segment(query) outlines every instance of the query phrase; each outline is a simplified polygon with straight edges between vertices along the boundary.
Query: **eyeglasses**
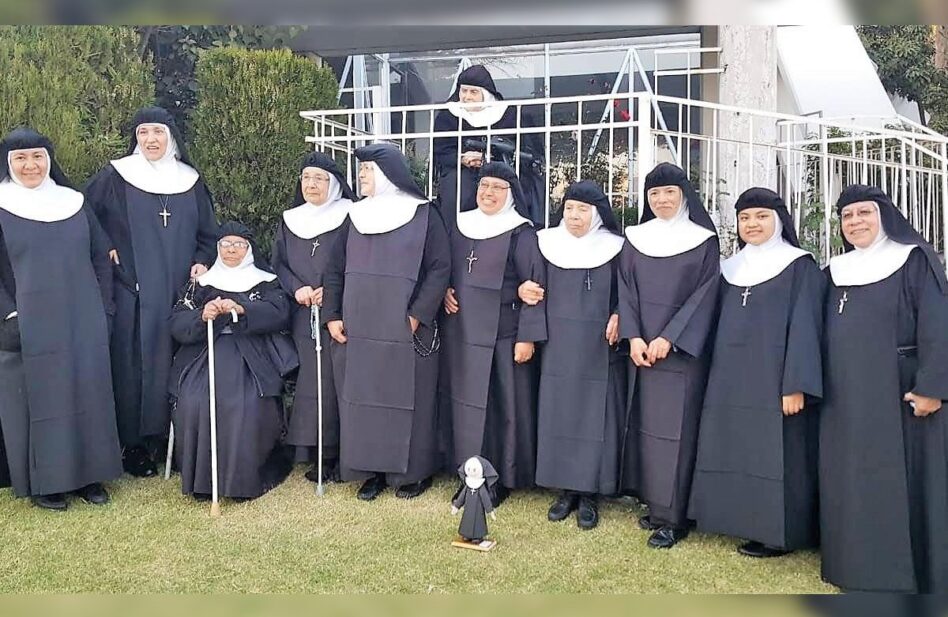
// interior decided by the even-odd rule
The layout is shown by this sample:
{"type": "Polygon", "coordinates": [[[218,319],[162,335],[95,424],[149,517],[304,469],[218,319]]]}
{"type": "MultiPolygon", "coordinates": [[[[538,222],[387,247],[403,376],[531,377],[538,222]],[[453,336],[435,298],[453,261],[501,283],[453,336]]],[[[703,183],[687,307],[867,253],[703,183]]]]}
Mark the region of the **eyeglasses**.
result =
{"type": "Polygon", "coordinates": [[[331,180],[327,177],[320,176],[314,175],[302,175],[300,178],[302,183],[306,183],[311,182],[320,185],[328,184],[331,180]]]}
{"type": "Polygon", "coordinates": [[[239,241],[219,240],[218,244],[220,248],[225,249],[235,247],[239,249],[246,249],[250,246],[248,242],[244,241],[239,241]]]}
{"type": "Polygon", "coordinates": [[[486,191],[499,192],[510,188],[509,184],[494,183],[482,181],[478,185],[478,190],[486,191]]]}

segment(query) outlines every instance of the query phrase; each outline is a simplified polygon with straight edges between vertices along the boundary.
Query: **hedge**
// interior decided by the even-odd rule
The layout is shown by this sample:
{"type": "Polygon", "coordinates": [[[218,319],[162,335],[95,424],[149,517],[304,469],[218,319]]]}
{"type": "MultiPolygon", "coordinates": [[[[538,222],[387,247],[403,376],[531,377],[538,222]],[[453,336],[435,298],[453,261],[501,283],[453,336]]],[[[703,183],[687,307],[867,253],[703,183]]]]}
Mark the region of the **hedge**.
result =
{"type": "Polygon", "coordinates": [[[103,26],[2,26],[0,30],[0,133],[4,134],[16,126],[28,125],[49,136],[56,147],[58,161],[74,184],[79,186],[109,160],[123,151],[127,138],[123,131],[136,109],[154,100],[153,71],[150,60],[139,57],[139,37],[132,28],[103,26]]]}
{"type": "Polygon", "coordinates": [[[338,85],[332,71],[286,50],[249,50],[231,47],[203,51],[197,65],[198,101],[193,117],[194,140],[192,146],[193,159],[212,192],[220,221],[237,220],[247,225],[255,232],[261,249],[268,253],[274,230],[282,211],[290,205],[298,179],[298,162],[303,155],[312,149],[303,138],[312,132],[311,123],[302,119],[298,112],[308,109],[326,109],[336,107],[338,85]]]}

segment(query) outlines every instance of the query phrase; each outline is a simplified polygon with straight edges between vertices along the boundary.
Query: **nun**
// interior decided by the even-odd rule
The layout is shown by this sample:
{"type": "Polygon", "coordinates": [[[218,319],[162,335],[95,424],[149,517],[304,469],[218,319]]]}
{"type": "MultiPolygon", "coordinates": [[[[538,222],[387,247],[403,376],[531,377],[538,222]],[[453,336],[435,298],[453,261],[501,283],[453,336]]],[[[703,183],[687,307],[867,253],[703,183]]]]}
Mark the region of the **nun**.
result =
{"type": "Polygon", "coordinates": [[[174,403],[175,442],[184,493],[204,500],[211,494],[208,343],[207,322],[213,322],[214,338],[219,490],[221,496],[242,500],[257,498],[284,481],[293,463],[281,440],[285,427],[282,399],[283,377],[298,367],[297,352],[288,336],[280,332],[289,326],[290,300],[255,248],[253,234],[242,223],[230,222],[220,226],[217,259],[210,270],[197,278],[196,285],[189,285],[175,307],[171,320],[171,333],[180,346],[175,354],[169,391],[174,403]]]}
{"type": "Polygon", "coordinates": [[[407,160],[393,144],[375,144],[358,148],[360,201],[353,204],[336,240],[323,279],[323,318],[334,341],[333,355],[342,354],[335,375],[340,421],[340,469],[342,481],[363,481],[357,498],[371,502],[389,486],[396,487],[396,497],[410,499],[420,495],[431,486],[431,477],[440,467],[436,408],[440,338],[437,316],[450,276],[450,247],[442,220],[412,178],[407,160]]]}
{"type": "Polygon", "coordinates": [[[819,433],[819,478],[823,579],[847,590],[931,593],[948,593],[948,418],[942,408],[948,397],[948,284],[943,267],[931,246],[914,230],[885,194],[876,187],[857,185],[844,189],[837,203],[845,253],[832,259],[828,268],[829,286],[825,304],[825,381],[819,433]]]}
{"type": "Polygon", "coordinates": [[[661,163],[646,176],[640,224],[626,228],[627,241],[620,256],[619,279],[620,338],[629,340],[631,361],[629,382],[630,424],[623,450],[622,490],[636,495],[648,506],[649,514],[638,519],[640,527],[654,531],[647,544],[653,548],[670,548],[689,534],[687,511],[697,447],[697,435],[710,355],[706,347],[715,317],[720,268],[719,245],[715,227],[691,185],[684,170],[670,163],[661,163]]]}
{"type": "Polygon", "coordinates": [[[317,364],[314,336],[313,307],[322,307],[324,290],[323,279],[333,245],[339,235],[355,196],[335,162],[326,154],[315,152],[306,156],[300,164],[300,173],[293,208],[286,210],[276,231],[272,251],[272,265],[282,287],[293,299],[291,313],[291,328],[300,363],[292,409],[288,419],[287,444],[295,448],[295,461],[314,463],[305,476],[313,482],[318,482],[318,442],[323,441],[324,480],[338,480],[339,432],[339,417],[331,350],[329,332],[319,324],[315,324],[321,338],[323,354],[321,381],[323,393],[322,426],[318,419],[317,364]]]}
{"type": "MultiPolygon", "coordinates": [[[[483,65],[472,65],[458,75],[455,88],[447,101],[448,109],[439,111],[434,119],[434,132],[462,132],[461,136],[434,138],[434,163],[439,179],[439,202],[442,215],[449,232],[454,228],[458,211],[465,212],[476,208],[476,188],[480,170],[490,159],[486,152],[487,133],[494,130],[518,128],[518,113],[520,117],[519,127],[533,127],[536,123],[531,115],[522,113],[515,107],[506,105],[489,72],[483,65]],[[460,209],[457,201],[460,182],[460,209]]],[[[540,164],[543,150],[543,141],[539,133],[492,135],[491,142],[501,141],[510,147],[503,154],[500,147],[491,148],[492,158],[504,157],[509,164],[520,158],[519,170],[525,201],[520,207],[533,222],[544,221],[542,193],[544,186],[540,164]]]]}
{"type": "Polygon", "coordinates": [[[781,197],[767,188],[752,188],[742,194],[735,204],[740,251],[720,264],[723,278],[710,372],[701,418],[697,458],[689,513],[700,531],[734,536],[749,540],[737,549],[743,555],[760,558],[777,557],[797,549],[814,547],[818,544],[817,479],[817,404],[823,393],[821,352],[822,318],[825,278],[811,255],[800,248],[790,215],[781,197]]]}
{"type": "Polygon", "coordinates": [[[577,509],[577,525],[584,530],[598,525],[598,496],[618,493],[620,439],[625,431],[627,391],[627,350],[620,351],[617,274],[619,255],[625,241],[607,197],[596,182],[585,180],[569,185],[564,196],[558,225],[538,232],[539,248],[546,263],[547,286],[544,290],[548,333],[541,370],[538,417],[537,484],[561,491],[549,510],[548,519],[555,522],[564,519],[577,509]]]}
{"type": "Polygon", "coordinates": [[[29,497],[36,506],[52,510],[66,510],[70,492],[91,504],[102,505],[110,500],[103,484],[122,475],[121,457],[112,398],[112,379],[109,368],[108,320],[114,310],[107,240],[84,204],[83,194],[74,190],[56,162],[51,140],[28,128],[18,128],[0,142],[0,317],[0,432],[6,459],[3,463],[16,497],[29,497]]]}
{"type": "Polygon", "coordinates": [[[115,283],[116,314],[111,345],[117,417],[125,470],[136,477],[155,476],[154,454],[165,443],[161,436],[167,434],[170,411],[166,388],[174,349],[169,319],[179,291],[189,279],[204,273],[214,260],[217,226],[208,189],[190,162],[180,133],[168,111],[158,107],[147,107],[138,111],[133,118],[127,155],[106,165],[85,187],[86,200],[109,238],[115,283]]]}
{"type": "Polygon", "coordinates": [[[495,508],[512,489],[533,487],[536,474],[536,427],[538,372],[535,344],[548,338],[544,303],[524,304],[518,297],[518,287],[527,280],[546,287],[545,268],[534,230],[524,208],[524,197],[515,170],[501,163],[493,162],[483,166],[477,188],[477,209],[462,213],[451,236],[453,278],[444,298],[448,378],[445,386],[450,399],[454,462],[459,465],[472,456],[481,456],[493,462],[500,478],[494,487],[495,508]]]}

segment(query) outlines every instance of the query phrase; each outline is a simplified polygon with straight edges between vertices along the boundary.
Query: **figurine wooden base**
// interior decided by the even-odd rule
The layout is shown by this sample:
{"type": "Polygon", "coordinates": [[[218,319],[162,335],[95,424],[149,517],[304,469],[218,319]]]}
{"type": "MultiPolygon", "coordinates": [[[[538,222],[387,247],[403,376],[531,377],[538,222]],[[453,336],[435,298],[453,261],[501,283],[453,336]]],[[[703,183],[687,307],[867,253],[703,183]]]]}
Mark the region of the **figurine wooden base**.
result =
{"type": "Polygon", "coordinates": [[[489,539],[485,539],[478,543],[469,542],[460,537],[451,542],[452,547],[474,550],[484,552],[489,551],[496,546],[497,542],[489,539]]]}

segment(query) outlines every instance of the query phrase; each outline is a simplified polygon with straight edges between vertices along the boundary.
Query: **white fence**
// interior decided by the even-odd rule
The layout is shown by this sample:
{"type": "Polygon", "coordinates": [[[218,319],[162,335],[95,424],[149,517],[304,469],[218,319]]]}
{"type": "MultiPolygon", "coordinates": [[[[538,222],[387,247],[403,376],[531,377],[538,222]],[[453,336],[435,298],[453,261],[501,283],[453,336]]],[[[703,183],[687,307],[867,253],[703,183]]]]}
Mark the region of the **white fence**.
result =
{"type": "Polygon", "coordinates": [[[461,152],[462,137],[540,137],[546,215],[554,211],[568,182],[589,177],[600,182],[625,224],[632,224],[638,211],[645,174],[660,161],[674,161],[687,170],[708,209],[718,222],[725,252],[734,247],[733,203],[741,192],[752,186],[765,186],[780,192],[792,212],[801,240],[824,261],[841,249],[832,205],[844,186],[854,183],[876,184],[885,190],[917,229],[941,251],[948,252],[945,239],[948,234],[948,138],[897,117],[887,124],[877,119],[836,120],[774,113],[641,92],[627,92],[584,96],[503,101],[517,110],[517,125],[508,129],[434,132],[436,113],[448,108],[445,103],[355,110],[346,109],[303,111],[300,116],[313,122],[313,133],[305,138],[317,149],[334,155],[352,181],[356,167],[352,151],[359,146],[380,141],[395,143],[409,156],[418,179],[432,199],[439,195],[432,151],[434,138],[454,138],[461,152]],[[353,127],[391,125],[388,132],[370,133],[353,127]],[[364,116],[386,114],[390,123],[367,122],[364,116]],[[534,122],[522,122],[528,115],[534,122]]]}

